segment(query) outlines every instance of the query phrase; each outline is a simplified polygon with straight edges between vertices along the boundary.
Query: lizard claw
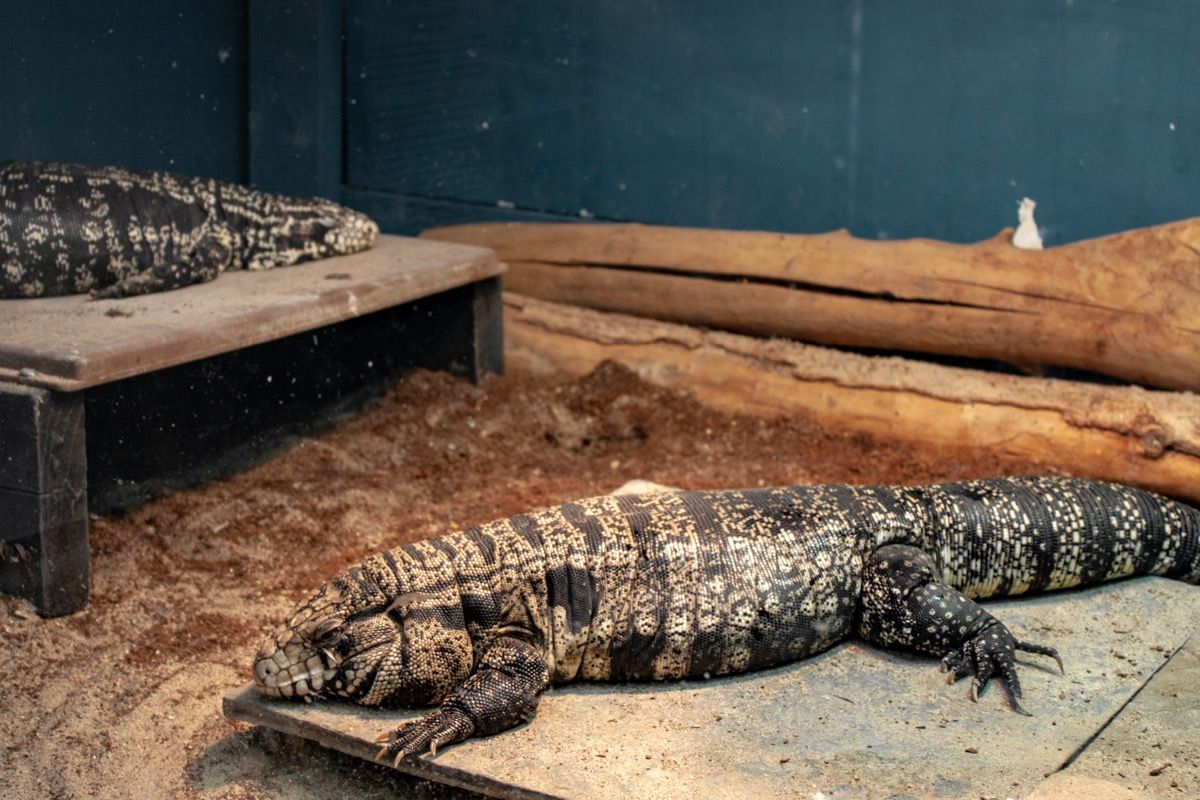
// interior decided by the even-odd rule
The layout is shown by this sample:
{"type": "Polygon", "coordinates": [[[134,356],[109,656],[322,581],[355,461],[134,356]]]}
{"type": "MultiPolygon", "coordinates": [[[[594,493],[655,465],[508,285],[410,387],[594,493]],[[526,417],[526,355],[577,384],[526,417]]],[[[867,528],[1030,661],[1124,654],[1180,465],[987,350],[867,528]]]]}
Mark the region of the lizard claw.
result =
{"type": "Polygon", "coordinates": [[[1004,689],[1013,711],[1026,716],[1033,716],[1020,703],[1022,691],[1016,669],[1014,656],[1017,650],[1047,655],[1055,659],[1062,672],[1062,660],[1054,649],[1046,646],[1017,641],[1002,623],[994,622],[958,648],[949,652],[943,657],[941,666],[942,672],[948,672],[947,683],[951,683],[970,674],[974,675],[969,690],[969,698],[975,703],[990,680],[995,677],[1004,689]]]}
{"type": "Polygon", "coordinates": [[[961,649],[946,654],[941,663],[941,672],[947,673],[946,684],[952,684],[974,671],[973,665],[961,649]]]}
{"type": "Polygon", "coordinates": [[[430,756],[432,757],[436,756],[438,748],[445,745],[451,744],[455,741],[453,732],[446,732],[434,739],[430,743],[430,756]]]}
{"type": "Polygon", "coordinates": [[[1015,644],[1016,649],[1021,651],[1048,656],[1054,659],[1060,671],[1060,675],[1065,675],[1064,665],[1062,659],[1055,648],[1050,647],[1027,642],[1017,641],[1015,644]]]}
{"type": "Polygon", "coordinates": [[[467,739],[475,730],[475,725],[467,714],[458,709],[443,707],[419,719],[406,723],[376,739],[376,743],[387,742],[376,756],[377,762],[394,756],[393,766],[397,767],[406,756],[420,756],[427,752],[436,756],[437,749],[467,739]]]}

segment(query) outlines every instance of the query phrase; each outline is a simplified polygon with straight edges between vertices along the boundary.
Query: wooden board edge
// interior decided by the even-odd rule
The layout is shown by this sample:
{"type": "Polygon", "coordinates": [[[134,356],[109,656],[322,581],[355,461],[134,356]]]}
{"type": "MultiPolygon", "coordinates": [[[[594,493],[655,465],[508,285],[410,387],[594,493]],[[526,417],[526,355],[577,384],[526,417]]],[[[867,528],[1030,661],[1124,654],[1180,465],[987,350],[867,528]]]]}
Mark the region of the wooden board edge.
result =
{"type": "MultiPolygon", "coordinates": [[[[361,295],[346,287],[322,287],[306,302],[292,303],[294,318],[288,325],[267,330],[265,325],[254,336],[228,339],[214,344],[211,338],[199,339],[184,330],[179,336],[192,344],[187,353],[169,358],[147,359],[140,350],[123,365],[119,353],[98,365],[75,357],[51,362],[41,353],[29,355],[32,374],[14,366],[0,366],[0,379],[27,386],[61,392],[74,392],[179,365],[196,361],[325,327],[472,284],[502,276],[507,269],[493,251],[483,247],[450,244],[461,253],[462,259],[438,271],[439,281],[427,290],[398,299],[393,290],[377,281],[372,283],[372,291],[361,295]],[[326,314],[304,317],[304,312],[294,310],[308,304],[327,309],[326,314]],[[116,361],[118,365],[105,368],[103,364],[116,361]]],[[[384,236],[381,240],[405,238],[384,236]]]]}
{"type": "MultiPolygon", "coordinates": [[[[269,701],[260,695],[251,682],[229,691],[222,697],[222,712],[227,719],[268,727],[284,733],[315,741],[325,747],[374,763],[377,748],[345,734],[304,721],[274,710],[269,701]]],[[[465,770],[441,765],[427,756],[402,761],[395,769],[407,774],[505,800],[568,800],[562,796],[550,795],[494,780],[465,770]]]]}

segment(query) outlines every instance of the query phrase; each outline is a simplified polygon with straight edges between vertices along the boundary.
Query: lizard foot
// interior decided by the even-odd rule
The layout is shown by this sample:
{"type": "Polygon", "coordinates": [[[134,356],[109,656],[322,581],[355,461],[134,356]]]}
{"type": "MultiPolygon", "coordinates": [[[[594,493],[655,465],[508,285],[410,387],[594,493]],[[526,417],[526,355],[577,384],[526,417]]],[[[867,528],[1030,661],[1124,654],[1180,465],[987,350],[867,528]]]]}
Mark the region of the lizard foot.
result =
{"type": "Polygon", "coordinates": [[[975,701],[990,679],[995,676],[1005,690],[1013,710],[1028,717],[1032,715],[1019,704],[1022,692],[1015,665],[1015,651],[1022,651],[1050,656],[1055,659],[1062,673],[1063,669],[1062,660],[1054,648],[1016,640],[1002,623],[994,621],[975,636],[945,655],[942,661],[942,672],[949,672],[948,682],[952,683],[960,678],[974,674],[970,689],[970,698],[975,701]]]}
{"type": "Polygon", "coordinates": [[[147,271],[128,276],[106,287],[96,289],[90,292],[90,300],[116,299],[147,294],[165,288],[170,288],[152,271],[147,271]]]}
{"type": "Polygon", "coordinates": [[[95,290],[90,293],[90,300],[116,299],[128,296],[134,293],[129,290],[131,288],[119,282],[103,288],[95,290]]]}
{"type": "Polygon", "coordinates": [[[444,707],[427,714],[421,718],[404,724],[378,738],[377,743],[386,743],[376,756],[376,761],[394,757],[393,766],[397,766],[405,756],[419,756],[427,751],[436,756],[438,748],[465,740],[474,732],[475,726],[467,714],[457,709],[444,707]]]}

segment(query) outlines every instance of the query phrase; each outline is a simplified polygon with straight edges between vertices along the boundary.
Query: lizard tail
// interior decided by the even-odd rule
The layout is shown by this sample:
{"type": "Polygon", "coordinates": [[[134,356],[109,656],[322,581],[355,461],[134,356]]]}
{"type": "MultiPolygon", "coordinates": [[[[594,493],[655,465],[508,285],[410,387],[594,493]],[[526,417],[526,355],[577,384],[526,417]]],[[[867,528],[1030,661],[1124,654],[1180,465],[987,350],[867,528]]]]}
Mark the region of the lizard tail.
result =
{"type": "Polygon", "coordinates": [[[943,572],[943,580],[969,597],[988,597],[1084,585],[1135,575],[1160,575],[1200,584],[1200,511],[1165,497],[1127,486],[1063,477],[1034,477],[971,482],[928,487],[922,497],[931,521],[926,548],[943,572]]]}

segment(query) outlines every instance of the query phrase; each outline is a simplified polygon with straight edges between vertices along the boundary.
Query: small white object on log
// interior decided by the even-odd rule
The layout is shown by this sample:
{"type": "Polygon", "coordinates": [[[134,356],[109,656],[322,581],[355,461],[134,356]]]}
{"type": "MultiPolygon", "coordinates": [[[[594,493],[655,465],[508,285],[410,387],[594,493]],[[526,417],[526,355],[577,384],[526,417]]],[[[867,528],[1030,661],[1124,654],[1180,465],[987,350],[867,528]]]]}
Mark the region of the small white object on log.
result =
{"type": "Polygon", "coordinates": [[[1019,203],[1018,208],[1019,225],[1013,236],[1012,243],[1017,248],[1029,250],[1043,250],[1043,243],[1034,218],[1035,201],[1025,196],[1019,203]]]}

